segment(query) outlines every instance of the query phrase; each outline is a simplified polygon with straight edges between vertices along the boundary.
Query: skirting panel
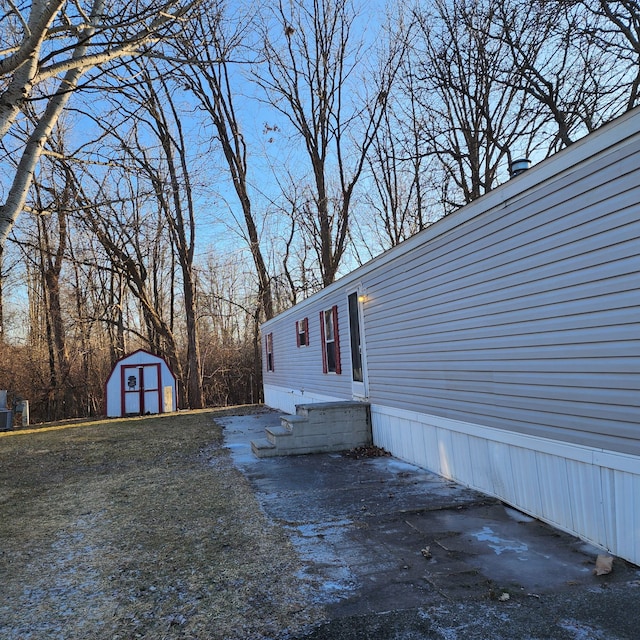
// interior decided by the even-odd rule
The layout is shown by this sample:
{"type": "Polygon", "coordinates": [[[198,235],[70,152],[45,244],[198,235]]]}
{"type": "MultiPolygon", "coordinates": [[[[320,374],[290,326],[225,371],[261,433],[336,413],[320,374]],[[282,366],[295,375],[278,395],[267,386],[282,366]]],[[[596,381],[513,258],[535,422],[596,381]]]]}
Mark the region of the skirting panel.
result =
{"type": "Polygon", "coordinates": [[[640,565],[640,457],[633,456],[529,436],[457,421],[371,404],[371,414],[374,443],[400,458],[502,500],[518,509],[577,536],[635,564],[640,565]]]}

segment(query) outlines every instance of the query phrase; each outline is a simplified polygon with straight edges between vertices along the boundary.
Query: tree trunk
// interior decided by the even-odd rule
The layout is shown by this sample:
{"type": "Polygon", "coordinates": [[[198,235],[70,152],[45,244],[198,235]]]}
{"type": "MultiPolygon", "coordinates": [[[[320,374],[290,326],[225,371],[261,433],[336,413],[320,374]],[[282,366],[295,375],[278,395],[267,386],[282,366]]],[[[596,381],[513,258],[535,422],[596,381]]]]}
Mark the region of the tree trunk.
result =
{"type": "MultiPolygon", "coordinates": [[[[58,86],[57,92],[50,98],[44,113],[39,120],[26,145],[17,167],[14,179],[9,190],[5,203],[0,208],[0,246],[4,246],[10,232],[25,204],[29,189],[33,181],[35,169],[53,129],[64,110],[73,92],[77,87],[79,80],[85,71],[85,67],[77,67],[67,71],[58,86]]],[[[79,44],[74,48],[73,58],[81,58],[87,51],[88,47],[84,43],[89,41],[95,30],[92,25],[82,30],[79,36],[79,44]]],[[[91,21],[95,20],[97,16],[101,16],[104,9],[104,0],[96,0],[93,7],[91,21]]]]}

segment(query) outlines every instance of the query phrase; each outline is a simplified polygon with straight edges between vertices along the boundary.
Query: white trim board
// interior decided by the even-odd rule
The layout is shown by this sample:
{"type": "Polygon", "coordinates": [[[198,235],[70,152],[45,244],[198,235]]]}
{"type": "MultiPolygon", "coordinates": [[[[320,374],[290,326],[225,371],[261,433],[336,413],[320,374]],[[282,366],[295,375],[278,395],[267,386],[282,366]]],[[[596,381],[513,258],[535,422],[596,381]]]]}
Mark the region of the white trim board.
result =
{"type": "Polygon", "coordinates": [[[377,413],[395,417],[406,422],[417,422],[422,424],[517,447],[557,456],[576,461],[631,473],[640,474],[640,457],[551,439],[539,437],[471,423],[371,403],[372,414],[377,413]]]}
{"type": "Polygon", "coordinates": [[[348,400],[351,398],[340,398],[307,391],[303,389],[284,388],[279,386],[264,384],[264,401],[267,406],[279,409],[291,414],[296,414],[296,405],[303,404],[334,402],[348,400]]]}

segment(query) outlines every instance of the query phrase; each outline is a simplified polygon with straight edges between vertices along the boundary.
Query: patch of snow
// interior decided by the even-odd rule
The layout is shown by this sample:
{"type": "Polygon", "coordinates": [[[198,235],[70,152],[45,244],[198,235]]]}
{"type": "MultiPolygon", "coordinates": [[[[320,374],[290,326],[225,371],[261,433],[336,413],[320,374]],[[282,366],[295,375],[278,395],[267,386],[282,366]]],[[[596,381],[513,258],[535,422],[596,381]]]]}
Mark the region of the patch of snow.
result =
{"type": "Polygon", "coordinates": [[[411,473],[423,472],[424,470],[417,466],[392,457],[385,457],[372,460],[373,463],[377,463],[388,468],[390,471],[400,473],[405,472],[413,472],[411,473]]]}
{"type": "Polygon", "coordinates": [[[602,547],[601,547],[585,542],[579,546],[579,550],[583,553],[587,555],[596,557],[597,555],[605,553],[607,551],[602,547]]]}
{"type": "MultiPolygon", "coordinates": [[[[497,556],[505,552],[513,552],[518,554],[522,554],[528,552],[528,545],[522,542],[504,539],[497,536],[491,528],[487,526],[484,526],[481,531],[471,533],[471,535],[481,542],[488,542],[491,549],[493,549],[497,556]]],[[[527,558],[522,557],[521,560],[525,560],[527,558]]]]}
{"type": "Polygon", "coordinates": [[[348,547],[345,537],[345,528],[352,523],[348,519],[321,523],[304,523],[289,528],[292,532],[291,540],[305,565],[297,576],[310,586],[310,596],[315,603],[328,604],[337,602],[349,596],[356,590],[357,580],[349,566],[348,557],[348,547]]]}
{"type": "Polygon", "coordinates": [[[563,620],[558,623],[561,628],[572,634],[575,640],[607,640],[608,635],[592,627],[570,619],[563,620]]]}
{"type": "MultiPolygon", "coordinates": [[[[466,640],[470,635],[470,631],[477,633],[479,627],[486,632],[485,638],[490,638],[494,640],[501,640],[505,637],[497,630],[511,622],[511,617],[505,611],[498,611],[495,607],[485,606],[474,608],[473,621],[469,622],[467,605],[460,604],[455,608],[444,606],[436,606],[429,609],[419,609],[417,613],[420,618],[429,622],[431,630],[435,632],[437,636],[428,635],[443,640],[466,640]]],[[[472,637],[481,637],[476,634],[472,637]]]]}

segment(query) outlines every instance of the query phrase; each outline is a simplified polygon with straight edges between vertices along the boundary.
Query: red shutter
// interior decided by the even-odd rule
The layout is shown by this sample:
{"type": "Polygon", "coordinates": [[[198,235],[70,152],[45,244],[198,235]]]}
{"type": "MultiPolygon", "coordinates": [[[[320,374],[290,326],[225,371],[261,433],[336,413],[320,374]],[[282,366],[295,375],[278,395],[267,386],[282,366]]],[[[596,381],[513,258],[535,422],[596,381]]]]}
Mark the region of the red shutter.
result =
{"type": "Polygon", "coordinates": [[[303,322],[304,322],[304,327],[306,339],[306,345],[308,346],[310,345],[309,328],[308,318],[305,318],[303,322]]]}
{"type": "Polygon", "coordinates": [[[296,335],[296,341],[297,347],[300,347],[300,338],[299,323],[300,322],[296,321],[296,327],[295,325],[296,335]]]}
{"type": "Polygon", "coordinates": [[[324,312],[320,310],[320,325],[321,345],[322,355],[323,373],[328,373],[327,360],[326,348],[325,335],[324,316],[324,312]]]}
{"type": "Polygon", "coordinates": [[[340,346],[339,340],[338,319],[338,308],[336,304],[332,308],[332,312],[334,327],[335,352],[336,368],[335,374],[341,374],[341,369],[340,346]]]}

